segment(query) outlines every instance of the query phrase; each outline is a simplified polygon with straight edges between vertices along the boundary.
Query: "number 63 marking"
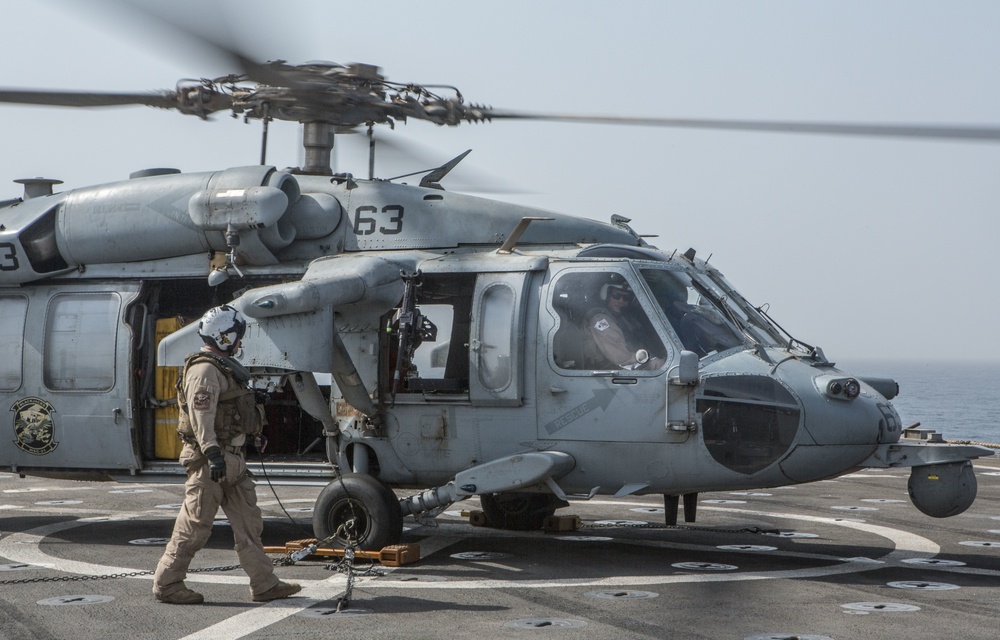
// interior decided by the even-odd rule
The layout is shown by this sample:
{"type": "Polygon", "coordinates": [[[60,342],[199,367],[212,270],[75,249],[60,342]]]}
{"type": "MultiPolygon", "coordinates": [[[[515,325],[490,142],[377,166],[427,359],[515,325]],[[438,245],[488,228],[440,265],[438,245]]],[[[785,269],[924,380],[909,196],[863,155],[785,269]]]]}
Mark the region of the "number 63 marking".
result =
{"type": "Polygon", "coordinates": [[[353,229],[356,235],[371,235],[378,229],[379,233],[388,235],[399,234],[402,230],[404,209],[402,205],[387,205],[381,208],[381,212],[395,214],[388,218],[387,224],[394,225],[390,227],[384,226],[377,227],[377,223],[374,217],[365,214],[374,214],[378,213],[377,207],[369,205],[357,207],[353,229]]]}

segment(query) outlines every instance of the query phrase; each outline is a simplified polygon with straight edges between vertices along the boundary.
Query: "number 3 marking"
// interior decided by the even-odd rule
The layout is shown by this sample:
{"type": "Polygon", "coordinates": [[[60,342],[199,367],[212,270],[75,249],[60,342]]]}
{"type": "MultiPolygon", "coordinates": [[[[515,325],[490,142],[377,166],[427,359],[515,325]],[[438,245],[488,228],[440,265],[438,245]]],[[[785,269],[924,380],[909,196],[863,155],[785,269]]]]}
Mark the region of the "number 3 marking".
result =
{"type": "Polygon", "coordinates": [[[0,243],[0,271],[15,271],[19,269],[19,262],[17,256],[15,245],[11,243],[0,243]]]}
{"type": "Polygon", "coordinates": [[[402,227],[402,220],[404,211],[402,205],[388,205],[382,208],[382,213],[395,212],[395,215],[389,218],[388,222],[395,223],[395,228],[391,229],[384,227],[379,228],[380,232],[388,235],[401,233],[402,227]]]}

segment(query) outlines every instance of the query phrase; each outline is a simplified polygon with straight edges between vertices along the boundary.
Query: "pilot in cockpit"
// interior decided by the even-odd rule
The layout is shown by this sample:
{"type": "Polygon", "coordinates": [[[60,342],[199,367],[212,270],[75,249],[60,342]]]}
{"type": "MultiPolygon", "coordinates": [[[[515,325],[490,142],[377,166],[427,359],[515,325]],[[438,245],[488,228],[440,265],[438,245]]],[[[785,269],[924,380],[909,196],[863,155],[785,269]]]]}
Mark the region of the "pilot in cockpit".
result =
{"type": "Polygon", "coordinates": [[[631,308],[635,297],[631,287],[620,275],[615,274],[600,287],[599,296],[605,305],[590,310],[584,315],[583,327],[588,338],[585,344],[585,354],[589,369],[635,369],[652,370],[659,369],[664,363],[662,357],[649,357],[649,349],[660,350],[659,340],[651,338],[631,308]],[[654,344],[647,344],[652,339],[654,344]]]}

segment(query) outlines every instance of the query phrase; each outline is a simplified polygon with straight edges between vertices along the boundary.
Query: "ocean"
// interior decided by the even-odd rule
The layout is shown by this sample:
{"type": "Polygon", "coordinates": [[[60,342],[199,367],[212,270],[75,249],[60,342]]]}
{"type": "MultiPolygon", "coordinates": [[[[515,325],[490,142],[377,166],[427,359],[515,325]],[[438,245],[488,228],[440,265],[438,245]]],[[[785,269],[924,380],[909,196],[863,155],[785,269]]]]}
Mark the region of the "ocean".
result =
{"type": "Polygon", "coordinates": [[[941,433],[948,441],[963,440],[978,442],[1000,443],[1000,362],[939,362],[843,360],[836,363],[838,368],[852,375],[859,376],[891,377],[899,383],[901,393],[891,402],[900,415],[904,428],[919,422],[922,428],[930,428],[941,433]]]}

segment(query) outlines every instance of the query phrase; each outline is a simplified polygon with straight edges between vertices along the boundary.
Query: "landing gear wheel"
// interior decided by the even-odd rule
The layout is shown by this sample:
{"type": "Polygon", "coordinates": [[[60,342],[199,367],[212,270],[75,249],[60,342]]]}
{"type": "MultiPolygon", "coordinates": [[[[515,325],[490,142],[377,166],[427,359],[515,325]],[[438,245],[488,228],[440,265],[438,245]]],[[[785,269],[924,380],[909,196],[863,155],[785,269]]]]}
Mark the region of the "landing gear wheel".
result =
{"type": "Polygon", "coordinates": [[[399,543],[402,532],[402,514],[395,496],[387,486],[368,474],[346,474],[327,485],[318,496],[314,508],[313,523],[314,533],[320,541],[334,535],[332,543],[343,547],[354,541],[360,550],[379,550],[386,546],[399,543]]]}
{"type": "Polygon", "coordinates": [[[554,496],[546,494],[518,492],[482,494],[480,498],[483,511],[489,526],[495,528],[511,530],[536,530],[541,528],[545,519],[554,514],[557,507],[557,501],[554,496]]]}

